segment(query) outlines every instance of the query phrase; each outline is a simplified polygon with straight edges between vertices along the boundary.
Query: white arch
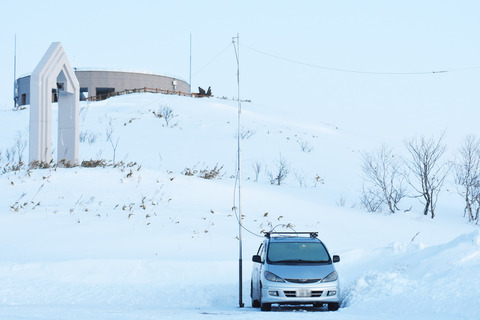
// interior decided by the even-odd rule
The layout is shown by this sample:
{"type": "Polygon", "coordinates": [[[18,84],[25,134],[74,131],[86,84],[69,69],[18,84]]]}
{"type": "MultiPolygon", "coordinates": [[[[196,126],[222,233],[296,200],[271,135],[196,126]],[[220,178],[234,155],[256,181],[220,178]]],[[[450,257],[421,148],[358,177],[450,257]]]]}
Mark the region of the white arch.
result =
{"type": "Polygon", "coordinates": [[[41,60],[31,75],[30,84],[30,129],[29,162],[38,161],[49,163],[51,159],[51,111],[52,89],[56,87],[58,94],[58,130],[57,161],[64,159],[72,164],[78,163],[79,130],[78,129],[79,95],[80,90],[78,81],[70,65],[62,46],[60,42],[54,42],[50,46],[41,60]]]}

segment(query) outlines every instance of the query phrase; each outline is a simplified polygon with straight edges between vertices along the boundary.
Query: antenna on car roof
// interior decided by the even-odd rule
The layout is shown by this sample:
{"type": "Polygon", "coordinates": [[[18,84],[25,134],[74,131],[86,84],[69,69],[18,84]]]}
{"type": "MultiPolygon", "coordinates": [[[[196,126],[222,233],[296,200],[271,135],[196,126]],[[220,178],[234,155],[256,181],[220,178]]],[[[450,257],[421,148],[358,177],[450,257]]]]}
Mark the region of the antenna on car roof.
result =
{"type": "Polygon", "coordinates": [[[317,238],[318,236],[318,232],[265,232],[265,237],[269,239],[273,236],[271,235],[286,236],[290,236],[309,235],[309,237],[313,238],[317,238]]]}

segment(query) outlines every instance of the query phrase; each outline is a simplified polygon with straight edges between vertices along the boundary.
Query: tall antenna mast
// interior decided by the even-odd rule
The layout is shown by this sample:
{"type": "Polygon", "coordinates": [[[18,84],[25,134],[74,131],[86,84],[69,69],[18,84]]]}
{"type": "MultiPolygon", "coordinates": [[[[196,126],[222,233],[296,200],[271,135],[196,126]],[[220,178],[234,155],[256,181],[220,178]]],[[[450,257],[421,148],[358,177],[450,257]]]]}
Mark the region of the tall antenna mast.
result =
{"type": "Polygon", "coordinates": [[[14,84],[13,93],[14,105],[14,109],[18,108],[17,107],[17,89],[16,72],[16,35],[15,33],[14,50],[14,84]]]}
{"type": "Polygon", "coordinates": [[[242,273],[243,273],[242,268],[243,261],[242,260],[242,226],[241,221],[242,219],[241,202],[241,140],[240,134],[241,128],[241,101],[240,97],[239,56],[239,35],[237,32],[237,36],[232,39],[235,51],[237,63],[237,73],[238,103],[238,125],[237,140],[238,148],[237,152],[238,156],[237,163],[238,190],[238,216],[239,228],[238,232],[239,240],[239,306],[240,308],[244,307],[243,298],[242,300],[243,293],[242,284],[243,280],[242,273]]]}
{"type": "Polygon", "coordinates": [[[189,91],[190,95],[192,93],[191,82],[191,75],[192,59],[192,35],[190,32],[190,64],[189,77],[189,81],[190,93],[189,91]]]}

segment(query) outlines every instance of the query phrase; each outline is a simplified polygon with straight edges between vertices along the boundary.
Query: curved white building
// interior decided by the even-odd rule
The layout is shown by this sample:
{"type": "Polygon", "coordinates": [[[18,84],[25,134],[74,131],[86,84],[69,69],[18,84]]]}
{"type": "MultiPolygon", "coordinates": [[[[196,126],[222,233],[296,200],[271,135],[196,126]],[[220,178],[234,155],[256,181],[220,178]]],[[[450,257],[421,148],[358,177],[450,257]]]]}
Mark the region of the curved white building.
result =
{"type": "MultiPolygon", "coordinates": [[[[178,78],[143,72],[121,71],[115,70],[75,69],[75,73],[80,85],[80,100],[92,99],[95,100],[102,100],[107,98],[117,92],[122,92],[127,90],[142,89],[146,88],[152,91],[190,94],[190,87],[188,83],[178,78]]],[[[30,75],[18,78],[16,82],[17,92],[16,100],[18,106],[30,104],[30,75]]],[[[52,101],[58,101],[55,88],[52,93],[52,101]]]]}

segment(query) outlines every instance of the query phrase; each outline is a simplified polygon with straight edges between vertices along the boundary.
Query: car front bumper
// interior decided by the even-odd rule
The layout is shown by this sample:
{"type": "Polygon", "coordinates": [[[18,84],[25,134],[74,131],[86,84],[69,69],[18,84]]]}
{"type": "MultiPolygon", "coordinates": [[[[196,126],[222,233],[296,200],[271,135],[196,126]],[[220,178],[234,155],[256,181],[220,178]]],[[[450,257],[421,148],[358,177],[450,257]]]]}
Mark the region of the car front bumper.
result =
{"type": "Polygon", "coordinates": [[[302,304],[325,303],[340,303],[340,294],[338,281],[334,281],[327,283],[302,284],[292,283],[287,283],[265,282],[262,291],[262,303],[283,304],[302,304]]]}

